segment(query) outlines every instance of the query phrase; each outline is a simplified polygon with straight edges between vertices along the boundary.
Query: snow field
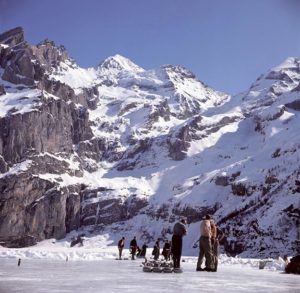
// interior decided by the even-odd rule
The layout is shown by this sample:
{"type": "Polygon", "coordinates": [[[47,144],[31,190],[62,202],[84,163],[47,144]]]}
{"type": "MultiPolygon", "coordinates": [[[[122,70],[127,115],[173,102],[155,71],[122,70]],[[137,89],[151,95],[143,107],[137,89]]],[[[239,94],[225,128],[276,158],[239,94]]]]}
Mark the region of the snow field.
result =
{"type": "Polygon", "coordinates": [[[299,292],[299,276],[283,274],[277,271],[261,270],[244,265],[221,265],[217,273],[203,272],[195,272],[195,259],[181,263],[184,271],[182,274],[150,273],[146,273],[142,272],[141,261],[137,260],[117,261],[113,259],[106,259],[95,261],[72,261],[44,259],[29,259],[22,261],[20,266],[17,266],[16,260],[8,259],[2,259],[0,270],[0,293],[20,292],[24,293],[73,292],[84,292],[89,293],[98,292],[167,292],[261,292],[299,292]]]}
{"type": "MultiPolygon", "coordinates": [[[[106,235],[102,235],[89,238],[86,237],[84,241],[84,246],[78,246],[70,247],[70,240],[64,240],[58,241],[54,239],[50,239],[39,243],[35,246],[24,248],[10,248],[0,247],[0,259],[29,260],[61,261],[92,261],[113,260],[118,257],[118,248],[114,245],[110,245],[114,242],[106,235]]],[[[233,257],[226,256],[224,253],[219,256],[219,264],[221,265],[230,266],[237,265],[250,267],[258,269],[259,265],[260,259],[233,257]]],[[[269,261],[265,267],[266,270],[275,271],[284,271],[284,262],[282,258],[277,259],[268,259],[269,261]]],[[[194,256],[183,256],[183,263],[187,263],[196,265],[198,252],[198,248],[191,250],[194,256]]],[[[129,249],[123,249],[123,258],[127,258],[130,259],[130,254],[129,249]]],[[[148,247],[146,256],[148,259],[151,257],[152,247],[148,247]]]]}

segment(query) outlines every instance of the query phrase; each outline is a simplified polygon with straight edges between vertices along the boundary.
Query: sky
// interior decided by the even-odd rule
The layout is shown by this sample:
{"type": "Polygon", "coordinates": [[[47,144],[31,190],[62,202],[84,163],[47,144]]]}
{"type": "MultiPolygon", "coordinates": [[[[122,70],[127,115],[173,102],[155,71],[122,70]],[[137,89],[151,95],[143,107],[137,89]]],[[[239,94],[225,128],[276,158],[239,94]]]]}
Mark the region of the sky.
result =
{"type": "Polygon", "coordinates": [[[215,89],[231,94],[235,94],[248,89],[258,76],[281,63],[289,56],[300,57],[300,0],[170,0],[40,0],[0,0],[0,33],[21,25],[25,31],[25,38],[34,45],[47,38],[65,46],[79,65],[85,68],[95,66],[107,57],[117,54],[123,55],[145,69],[153,69],[165,64],[182,65],[196,74],[197,78],[215,89]]]}

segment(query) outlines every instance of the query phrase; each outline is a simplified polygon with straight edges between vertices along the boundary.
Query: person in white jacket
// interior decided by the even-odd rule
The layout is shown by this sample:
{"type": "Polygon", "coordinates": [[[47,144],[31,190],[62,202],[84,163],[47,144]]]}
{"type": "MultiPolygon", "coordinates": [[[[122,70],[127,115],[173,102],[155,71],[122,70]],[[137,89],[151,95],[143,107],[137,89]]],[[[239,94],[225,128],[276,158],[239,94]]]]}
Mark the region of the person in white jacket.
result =
{"type": "Polygon", "coordinates": [[[200,233],[199,250],[199,254],[197,264],[196,271],[214,271],[214,258],[212,248],[212,244],[211,240],[212,238],[211,217],[210,215],[206,215],[202,222],[201,220],[200,227],[200,233]],[[203,270],[201,267],[204,257],[206,258],[206,266],[203,270]]]}

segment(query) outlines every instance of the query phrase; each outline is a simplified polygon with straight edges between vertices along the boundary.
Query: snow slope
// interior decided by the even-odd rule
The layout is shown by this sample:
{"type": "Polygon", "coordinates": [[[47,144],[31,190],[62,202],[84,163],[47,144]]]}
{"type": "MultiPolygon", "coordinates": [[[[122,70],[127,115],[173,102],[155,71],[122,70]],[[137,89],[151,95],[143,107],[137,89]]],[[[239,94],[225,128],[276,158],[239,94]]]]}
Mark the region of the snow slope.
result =
{"type": "Polygon", "coordinates": [[[214,218],[220,224],[236,212],[242,211],[230,222],[226,222],[226,231],[228,243],[238,243],[240,239],[236,236],[243,230],[249,236],[247,248],[254,246],[257,254],[285,252],[287,248],[292,249],[291,241],[300,235],[293,221],[284,211],[290,206],[299,208],[299,196],[285,190],[292,190],[298,176],[299,148],[299,135],[296,129],[299,122],[299,112],[285,106],[295,100],[298,94],[295,90],[299,84],[300,76],[298,59],[290,58],[286,62],[262,76],[251,86],[250,90],[235,97],[230,97],[207,88],[187,70],[180,67],[166,66],[158,70],[146,71],[138,68],[128,71],[128,67],[113,69],[112,74],[106,71],[107,78],[114,77],[113,85],[99,85],[98,90],[101,98],[96,109],[90,111],[90,117],[94,123],[93,132],[95,136],[115,143],[119,151],[131,158],[126,161],[125,167],[120,170],[111,167],[105,168],[105,163],[100,163],[100,170],[90,174],[86,173],[82,180],[94,187],[101,186],[115,190],[116,197],[121,194],[128,198],[134,194],[147,199],[152,209],[168,204],[165,219],[155,224],[144,215],[137,216],[120,230],[130,232],[135,222],[141,228],[136,233],[142,236],[146,228],[155,226],[150,233],[155,240],[164,231],[173,229],[170,220],[173,206],[179,205],[182,209],[189,207],[199,207],[199,211],[216,207],[214,218]],[[186,151],[186,159],[179,161],[169,160],[166,140],[176,141],[176,134],[185,127],[191,127],[192,137],[186,151]],[[136,142],[147,139],[153,140],[148,149],[140,155],[131,156],[132,148],[130,140],[136,142]],[[168,111],[160,111],[157,118],[151,121],[151,114],[157,112],[157,107],[166,101],[168,111]],[[219,185],[215,183],[218,177],[230,179],[233,184],[219,185]],[[280,234],[284,231],[285,236],[280,243],[274,244],[274,233],[280,234]],[[243,187],[242,195],[235,194],[234,186],[243,187]],[[278,150],[285,155],[274,156],[278,150]],[[243,224],[243,228],[239,227],[239,222],[243,224]],[[263,195],[268,190],[267,198],[263,195]],[[263,239],[257,236],[264,235],[263,239]]]}

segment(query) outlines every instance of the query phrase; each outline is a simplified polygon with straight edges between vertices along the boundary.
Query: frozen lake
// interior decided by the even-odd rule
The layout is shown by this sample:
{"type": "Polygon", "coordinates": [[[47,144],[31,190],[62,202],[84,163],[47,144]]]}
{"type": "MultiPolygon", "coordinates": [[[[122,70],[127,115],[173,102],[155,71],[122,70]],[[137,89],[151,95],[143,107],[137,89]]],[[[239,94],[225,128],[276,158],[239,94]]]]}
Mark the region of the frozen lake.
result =
{"type": "Polygon", "coordinates": [[[42,259],[25,259],[21,261],[21,266],[17,267],[17,259],[13,258],[9,259],[2,258],[0,269],[0,293],[8,293],[15,292],[30,293],[57,292],[57,293],[102,292],[213,292],[300,292],[300,276],[296,275],[288,275],[278,271],[260,270],[256,268],[239,265],[221,265],[217,273],[207,272],[195,272],[195,262],[190,260],[181,264],[184,270],[183,274],[146,273],[142,272],[141,260],[132,260],[117,261],[113,259],[109,259],[96,261],[69,261],[42,259]]]}

